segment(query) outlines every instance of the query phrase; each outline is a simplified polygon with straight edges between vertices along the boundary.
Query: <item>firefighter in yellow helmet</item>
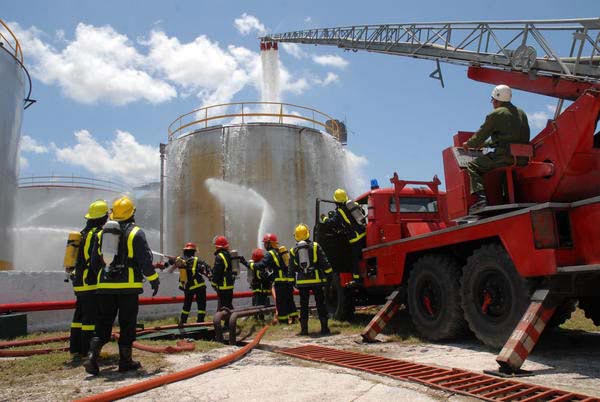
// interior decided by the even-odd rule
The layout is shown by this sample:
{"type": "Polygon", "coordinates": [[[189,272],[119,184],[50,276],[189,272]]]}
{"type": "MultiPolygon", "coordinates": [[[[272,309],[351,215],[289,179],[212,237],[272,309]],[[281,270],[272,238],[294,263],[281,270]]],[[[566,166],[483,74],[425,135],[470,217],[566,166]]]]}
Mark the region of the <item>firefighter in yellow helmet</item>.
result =
{"type": "Polygon", "coordinates": [[[158,292],[159,278],[153,267],[151,252],[142,229],[135,224],[135,205],[132,200],[124,196],[113,202],[111,219],[105,224],[99,238],[98,247],[92,257],[92,266],[99,267],[97,290],[99,311],[96,326],[96,335],[91,341],[88,359],[83,363],[87,372],[95,375],[99,373],[98,358],[102,346],[110,340],[113,322],[118,313],[119,318],[120,336],[118,341],[119,349],[119,372],[138,370],[141,366],[139,362],[132,360],[132,344],[135,340],[138,309],[138,295],[143,292],[143,277],[145,276],[153,290],[153,297],[158,292]]]}
{"type": "Polygon", "coordinates": [[[352,252],[352,264],[349,268],[353,276],[353,281],[352,285],[357,285],[363,282],[359,274],[359,263],[362,257],[362,249],[366,247],[366,220],[363,209],[357,203],[350,199],[344,189],[339,188],[334,192],[333,199],[337,207],[329,220],[332,224],[342,227],[352,252]]]}
{"type": "Polygon", "coordinates": [[[308,227],[304,224],[300,224],[296,226],[294,235],[296,242],[296,246],[290,250],[290,271],[295,277],[296,286],[299,290],[300,294],[300,313],[301,335],[308,335],[308,308],[310,291],[313,292],[321,325],[321,335],[327,335],[331,333],[328,327],[328,313],[323,289],[332,273],[332,269],[324,252],[317,242],[314,242],[309,239],[310,233],[308,227]]]}
{"type": "Polygon", "coordinates": [[[91,267],[91,258],[92,252],[96,247],[97,234],[108,219],[108,205],[106,201],[99,199],[89,205],[88,211],[85,215],[86,225],[81,231],[81,242],[78,249],[76,262],[70,276],[76,298],[76,304],[70,331],[70,352],[76,358],[87,355],[90,343],[94,333],[97,313],[96,289],[97,273],[91,267]]]}

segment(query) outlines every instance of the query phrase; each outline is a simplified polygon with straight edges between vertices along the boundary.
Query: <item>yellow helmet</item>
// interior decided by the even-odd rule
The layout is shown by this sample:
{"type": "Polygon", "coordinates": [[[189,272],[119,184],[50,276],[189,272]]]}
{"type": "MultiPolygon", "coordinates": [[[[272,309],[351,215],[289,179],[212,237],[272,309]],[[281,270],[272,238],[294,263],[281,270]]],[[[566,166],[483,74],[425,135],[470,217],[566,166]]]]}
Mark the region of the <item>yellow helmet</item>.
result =
{"type": "Polygon", "coordinates": [[[344,189],[338,188],[339,189],[335,190],[333,197],[333,200],[338,203],[344,203],[348,201],[348,197],[346,192],[344,189]]]}
{"type": "Polygon", "coordinates": [[[296,226],[294,233],[294,236],[296,241],[303,241],[308,239],[310,235],[310,233],[309,229],[306,224],[301,223],[296,226]]]}
{"type": "Polygon", "coordinates": [[[111,219],[118,221],[124,221],[130,218],[134,215],[136,209],[134,203],[131,199],[126,196],[124,196],[114,201],[112,208],[111,219]]]}
{"type": "Polygon", "coordinates": [[[102,218],[108,214],[108,204],[106,200],[98,199],[89,205],[88,212],[84,217],[89,220],[94,219],[102,218]]]}

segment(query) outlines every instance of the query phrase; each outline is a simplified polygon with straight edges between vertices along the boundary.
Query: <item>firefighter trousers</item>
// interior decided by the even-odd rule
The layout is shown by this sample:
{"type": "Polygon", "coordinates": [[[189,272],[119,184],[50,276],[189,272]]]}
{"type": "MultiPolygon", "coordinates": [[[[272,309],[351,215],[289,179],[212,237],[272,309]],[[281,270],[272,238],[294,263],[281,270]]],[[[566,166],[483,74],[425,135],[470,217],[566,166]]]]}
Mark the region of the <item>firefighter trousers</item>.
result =
{"type": "Polygon", "coordinates": [[[197,322],[203,322],[206,312],[206,286],[201,286],[201,287],[191,290],[184,291],[184,301],[182,309],[179,323],[182,324],[186,323],[189,315],[194,298],[195,298],[197,305],[197,322]]]}
{"type": "Polygon", "coordinates": [[[358,280],[360,278],[359,263],[362,258],[362,249],[366,247],[366,237],[364,237],[358,241],[354,243],[350,244],[352,254],[351,271],[354,280],[358,280]]]}
{"type": "Polygon", "coordinates": [[[300,321],[305,323],[308,319],[309,313],[309,302],[310,292],[312,289],[314,296],[319,317],[320,321],[328,319],[328,313],[325,301],[323,286],[317,285],[318,286],[304,287],[299,287],[300,301],[300,321]]]}
{"type": "Polygon", "coordinates": [[[290,317],[297,317],[298,313],[296,307],[293,297],[293,287],[290,283],[284,282],[275,282],[274,289],[275,289],[276,307],[279,322],[283,323],[287,323],[290,317]]]}
{"type": "Polygon", "coordinates": [[[138,302],[138,294],[108,294],[100,293],[97,295],[98,307],[98,317],[96,325],[96,335],[100,338],[102,346],[110,340],[112,328],[115,319],[118,315],[119,330],[120,336],[118,342],[119,345],[130,347],[135,340],[136,336],[136,326],[139,307],[138,302]]]}
{"type": "Polygon", "coordinates": [[[70,333],[70,345],[69,349],[71,354],[87,354],[89,347],[90,341],[94,334],[97,315],[97,308],[96,295],[95,291],[76,292],[76,303],[70,333]]]}
{"type": "Polygon", "coordinates": [[[233,289],[228,289],[230,290],[219,290],[217,291],[218,299],[218,305],[217,310],[219,310],[223,307],[225,307],[232,310],[234,309],[232,302],[233,298],[233,289]]]}

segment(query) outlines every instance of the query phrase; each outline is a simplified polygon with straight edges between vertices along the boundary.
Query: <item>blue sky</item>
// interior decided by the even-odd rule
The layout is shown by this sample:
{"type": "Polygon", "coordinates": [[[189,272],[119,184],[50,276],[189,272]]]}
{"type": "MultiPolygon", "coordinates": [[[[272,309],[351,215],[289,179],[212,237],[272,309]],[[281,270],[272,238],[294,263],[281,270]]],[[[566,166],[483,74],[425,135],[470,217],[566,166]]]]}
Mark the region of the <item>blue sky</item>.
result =
{"type": "MultiPolygon", "coordinates": [[[[195,1],[52,1],[3,2],[0,18],[12,24],[23,43],[25,63],[33,74],[33,97],[39,101],[24,113],[21,175],[71,174],[115,178],[132,183],[158,178],[157,144],[165,142],[167,126],[176,116],[212,102],[259,100],[256,65],[259,31],[280,32],[309,28],[364,24],[432,21],[542,19],[588,17],[600,17],[600,4],[597,0],[497,1],[383,1],[359,2],[341,1],[217,2],[195,1]]],[[[490,110],[490,85],[467,80],[466,67],[442,64],[446,88],[442,89],[438,82],[427,77],[435,67],[433,62],[386,55],[345,52],[333,47],[301,46],[304,57],[298,58],[281,49],[283,101],[313,107],[346,122],[350,132],[348,149],[367,160],[365,175],[383,182],[396,170],[402,177],[425,181],[437,173],[443,179],[441,151],[450,145],[456,130],[475,131],[490,110]],[[337,56],[323,59],[317,56],[337,56]]],[[[550,98],[515,91],[513,102],[528,112],[532,121],[532,136],[539,132],[539,124],[550,116],[549,107],[556,102],[550,98]]]]}

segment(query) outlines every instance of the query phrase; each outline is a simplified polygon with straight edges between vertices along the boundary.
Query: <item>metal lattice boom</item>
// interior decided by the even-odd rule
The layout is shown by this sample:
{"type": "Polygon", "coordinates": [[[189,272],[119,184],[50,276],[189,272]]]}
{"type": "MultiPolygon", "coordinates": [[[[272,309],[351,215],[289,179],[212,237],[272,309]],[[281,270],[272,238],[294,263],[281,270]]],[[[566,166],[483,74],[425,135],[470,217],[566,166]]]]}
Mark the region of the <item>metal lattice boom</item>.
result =
{"type": "Polygon", "coordinates": [[[538,74],[567,77],[579,81],[600,82],[600,18],[585,19],[512,21],[415,23],[405,24],[361,25],[344,27],[322,28],[274,34],[263,37],[262,41],[285,42],[334,46],[353,51],[363,50],[380,53],[391,54],[458,64],[491,66],[502,69],[526,72],[534,76],[538,74]],[[569,57],[559,56],[559,49],[563,51],[569,57]]]}

